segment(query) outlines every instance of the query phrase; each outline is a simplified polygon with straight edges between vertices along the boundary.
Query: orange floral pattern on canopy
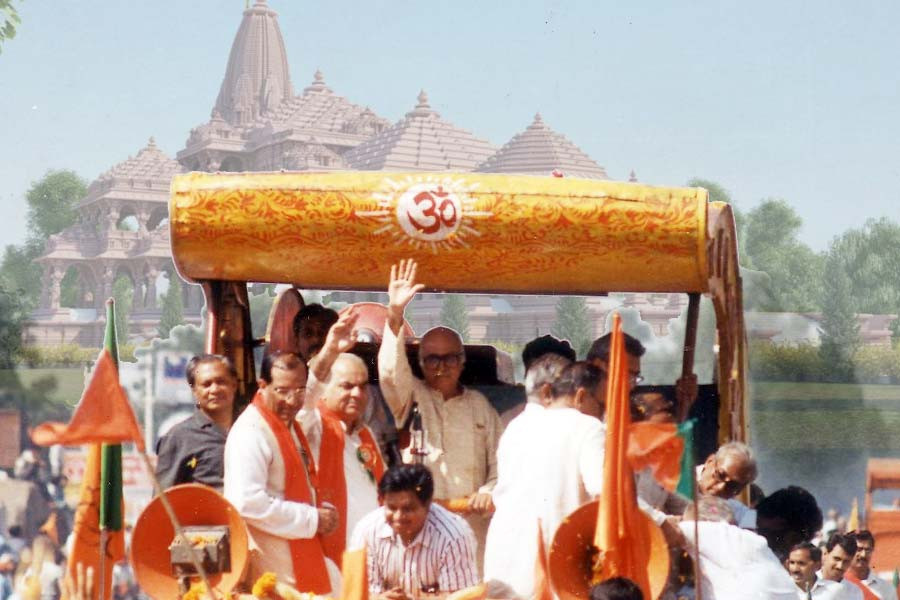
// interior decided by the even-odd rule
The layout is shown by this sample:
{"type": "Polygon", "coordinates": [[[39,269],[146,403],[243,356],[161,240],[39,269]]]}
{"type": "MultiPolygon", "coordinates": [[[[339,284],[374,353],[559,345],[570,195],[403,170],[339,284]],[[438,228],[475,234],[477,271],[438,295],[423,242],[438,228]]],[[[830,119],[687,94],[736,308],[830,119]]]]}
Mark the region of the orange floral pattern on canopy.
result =
{"type": "Polygon", "coordinates": [[[562,178],[453,173],[326,172],[320,173],[186,174],[173,179],[170,220],[173,254],[180,273],[187,278],[292,283],[311,289],[383,289],[385,266],[412,255],[433,289],[476,292],[593,293],[604,291],[634,291],[707,292],[707,192],[696,188],[663,188],[637,184],[562,178]]]}

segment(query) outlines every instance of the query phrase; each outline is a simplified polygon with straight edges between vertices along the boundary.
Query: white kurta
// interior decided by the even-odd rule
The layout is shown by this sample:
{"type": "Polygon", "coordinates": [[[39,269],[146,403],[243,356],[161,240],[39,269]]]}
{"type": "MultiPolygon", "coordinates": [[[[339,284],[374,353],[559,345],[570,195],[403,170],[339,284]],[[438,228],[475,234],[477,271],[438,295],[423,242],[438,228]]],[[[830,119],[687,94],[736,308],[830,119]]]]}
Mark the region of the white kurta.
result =
{"type": "Polygon", "coordinates": [[[492,495],[496,510],[488,530],[485,560],[485,579],[491,587],[491,593],[530,599],[533,593],[539,518],[547,550],[558,525],[575,509],[600,494],[602,487],[605,435],[605,427],[600,421],[569,408],[546,409],[535,403],[528,403],[523,413],[511,421],[500,440],[498,452],[498,481],[492,495]]]}
{"type": "MultiPolygon", "coordinates": [[[[233,505],[247,525],[250,542],[250,578],[251,582],[267,571],[275,572],[279,580],[294,585],[295,581],[288,539],[314,538],[318,527],[318,514],[315,506],[284,499],[285,464],[275,437],[256,407],[250,405],[240,415],[229,432],[225,446],[224,496],[233,505]]],[[[334,586],[335,566],[326,559],[334,586]]],[[[292,438],[299,451],[299,442],[292,432],[292,438]]]]}
{"type": "MultiPolygon", "coordinates": [[[[700,542],[699,546],[702,593],[703,600],[792,600],[796,598],[798,588],[786,570],[768,546],[764,538],[750,531],[722,522],[700,521],[698,525],[700,542]]],[[[686,538],[692,555],[695,548],[694,521],[682,521],[680,527],[686,538]]]]}
{"type": "MultiPolygon", "coordinates": [[[[346,426],[342,423],[344,430],[344,446],[343,455],[344,475],[347,488],[347,519],[346,535],[348,544],[353,530],[359,521],[378,507],[377,484],[369,477],[365,468],[358,458],[357,452],[362,442],[357,430],[347,435],[346,426]]],[[[306,436],[315,460],[318,466],[322,439],[322,425],[321,414],[317,408],[311,409],[307,406],[302,409],[298,417],[303,431],[306,436]]]]}
{"type": "Polygon", "coordinates": [[[868,587],[870,591],[883,600],[898,600],[897,591],[891,584],[875,575],[874,571],[870,571],[869,576],[861,582],[868,587]]]}
{"type": "MultiPolygon", "coordinates": [[[[825,579],[821,570],[816,573],[817,578],[811,590],[811,595],[814,600],[863,600],[864,597],[861,590],[855,585],[845,580],[840,582],[825,579]]],[[[807,600],[808,595],[804,594],[797,597],[807,600]]]]}

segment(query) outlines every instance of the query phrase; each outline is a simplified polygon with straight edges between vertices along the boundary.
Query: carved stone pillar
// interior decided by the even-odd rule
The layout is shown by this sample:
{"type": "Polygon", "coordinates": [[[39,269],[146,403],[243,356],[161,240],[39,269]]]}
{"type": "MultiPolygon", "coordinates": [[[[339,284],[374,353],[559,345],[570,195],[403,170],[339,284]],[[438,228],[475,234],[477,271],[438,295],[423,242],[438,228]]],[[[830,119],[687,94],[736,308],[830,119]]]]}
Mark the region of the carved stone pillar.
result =
{"type": "Polygon", "coordinates": [[[115,272],[111,264],[104,265],[101,280],[101,288],[102,292],[101,297],[96,299],[98,310],[101,311],[100,314],[105,314],[105,303],[108,298],[112,297],[113,291],[113,287],[115,276],[115,272]]]}
{"type": "Polygon", "coordinates": [[[52,276],[51,276],[53,268],[51,265],[44,264],[43,267],[41,286],[40,307],[41,309],[50,310],[50,292],[52,276]]]}
{"type": "Polygon", "coordinates": [[[53,265],[50,270],[49,283],[49,308],[52,310],[57,310],[60,308],[61,282],[64,276],[63,270],[59,266],[53,265]]]}
{"type": "Polygon", "coordinates": [[[134,278],[134,284],[132,306],[133,311],[137,312],[143,310],[145,306],[145,297],[144,293],[145,287],[145,283],[139,278],[134,278]]]}

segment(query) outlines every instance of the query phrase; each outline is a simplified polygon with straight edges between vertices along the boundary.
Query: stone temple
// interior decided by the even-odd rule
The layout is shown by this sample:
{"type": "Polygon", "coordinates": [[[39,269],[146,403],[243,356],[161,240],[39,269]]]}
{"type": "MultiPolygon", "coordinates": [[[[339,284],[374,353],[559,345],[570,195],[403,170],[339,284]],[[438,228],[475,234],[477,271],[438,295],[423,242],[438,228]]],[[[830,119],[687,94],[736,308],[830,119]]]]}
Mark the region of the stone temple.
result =
{"type": "MultiPolygon", "coordinates": [[[[554,131],[539,115],[501,148],[442,118],[430,105],[426,92],[419,92],[406,115],[395,124],[332,90],[319,70],[298,94],[294,89],[277,15],[264,0],[258,0],[244,11],[209,120],[190,130],[185,145],[173,159],[165,155],[151,139],[143,149],[98,177],[79,204],[79,223],[51,238],[40,261],[44,271],[41,303],[27,326],[26,343],[44,345],[73,342],[85,346],[100,346],[105,318],[103,304],[115,282],[124,278],[134,291],[130,331],[133,339],[155,338],[161,313],[159,291],[175,270],[170,255],[167,216],[170,177],[186,171],[357,170],[446,170],[550,175],[555,171],[575,177],[607,179],[606,170],[559,132],[554,131]],[[77,278],[78,297],[63,307],[61,283],[66,275],[77,278]]],[[[554,300],[550,298],[512,298],[501,302],[484,297],[468,297],[472,339],[524,341],[553,323],[554,300]]],[[[668,320],[678,315],[686,301],[682,297],[633,295],[625,303],[643,307],[658,333],[663,333],[668,320]]],[[[411,319],[418,327],[433,324],[440,311],[440,295],[428,295],[411,307],[411,319]]],[[[199,286],[182,286],[186,322],[198,323],[203,301],[199,286]]],[[[602,302],[588,303],[593,316],[601,317],[610,309],[602,302]]]]}

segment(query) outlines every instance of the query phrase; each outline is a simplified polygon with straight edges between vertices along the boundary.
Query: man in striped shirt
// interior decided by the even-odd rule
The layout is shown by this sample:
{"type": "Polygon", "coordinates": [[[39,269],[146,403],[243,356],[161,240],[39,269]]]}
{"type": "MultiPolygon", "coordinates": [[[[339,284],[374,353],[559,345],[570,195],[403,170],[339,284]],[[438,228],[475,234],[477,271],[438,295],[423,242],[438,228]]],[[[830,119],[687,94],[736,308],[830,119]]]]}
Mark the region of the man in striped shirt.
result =
{"type": "Polygon", "coordinates": [[[424,465],[397,465],[386,472],[379,483],[378,490],[381,507],[370,513],[358,523],[351,538],[350,548],[366,547],[369,589],[370,596],[386,600],[408,600],[421,594],[445,594],[476,585],[479,579],[477,574],[474,536],[466,521],[432,502],[434,484],[430,471],[424,465]]]}

